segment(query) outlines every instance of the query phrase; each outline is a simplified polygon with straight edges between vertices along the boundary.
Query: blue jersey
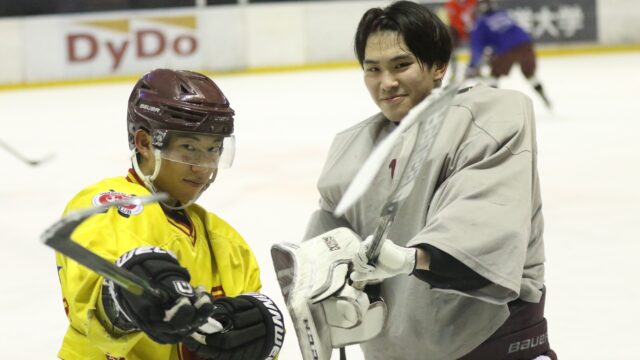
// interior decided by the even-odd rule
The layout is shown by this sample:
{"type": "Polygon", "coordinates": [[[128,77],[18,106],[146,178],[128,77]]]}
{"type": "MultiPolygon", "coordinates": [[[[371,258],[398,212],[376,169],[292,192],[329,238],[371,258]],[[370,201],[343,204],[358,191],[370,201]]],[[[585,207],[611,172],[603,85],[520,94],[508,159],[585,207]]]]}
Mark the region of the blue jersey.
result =
{"type": "Polygon", "coordinates": [[[485,49],[487,47],[491,48],[493,54],[498,56],[505,53],[521,44],[531,42],[531,38],[527,32],[521,27],[504,11],[497,11],[487,13],[478,18],[470,34],[471,59],[469,66],[473,68],[478,67],[485,49]]]}

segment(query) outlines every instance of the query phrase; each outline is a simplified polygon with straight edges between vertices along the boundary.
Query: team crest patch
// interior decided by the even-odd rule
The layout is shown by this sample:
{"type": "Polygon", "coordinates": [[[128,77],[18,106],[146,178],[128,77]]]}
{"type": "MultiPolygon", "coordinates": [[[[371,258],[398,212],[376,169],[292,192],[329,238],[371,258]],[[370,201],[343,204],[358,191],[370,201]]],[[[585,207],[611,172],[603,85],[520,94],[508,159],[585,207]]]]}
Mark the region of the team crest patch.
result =
{"type": "MultiPolygon", "coordinates": [[[[104,205],[115,201],[128,199],[133,196],[112,190],[95,195],[92,202],[94,206],[104,205]]],[[[142,212],[143,208],[143,204],[130,204],[128,205],[122,205],[118,207],[118,213],[124,217],[128,217],[131,215],[136,215],[142,212]]]]}

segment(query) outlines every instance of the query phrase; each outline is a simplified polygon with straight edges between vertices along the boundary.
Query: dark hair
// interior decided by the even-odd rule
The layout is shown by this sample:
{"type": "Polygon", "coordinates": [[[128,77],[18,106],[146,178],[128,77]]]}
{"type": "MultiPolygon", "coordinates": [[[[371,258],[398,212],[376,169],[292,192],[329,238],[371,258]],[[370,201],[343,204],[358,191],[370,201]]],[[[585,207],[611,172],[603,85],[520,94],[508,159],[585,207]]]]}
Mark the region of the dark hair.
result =
{"type": "Polygon", "coordinates": [[[449,62],[452,50],[452,41],[447,28],[441,20],[429,9],[416,3],[408,1],[397,1],[384,8],[371,8],[364,14],[359,23],[355,37],[354,49],[358,60],[361,66],[363,65],[367,40],[371,34],[381,31],[393,31],[403,38],[408,49],[418,60],[429,68],[434,64],[443,65],[449,62]]]}

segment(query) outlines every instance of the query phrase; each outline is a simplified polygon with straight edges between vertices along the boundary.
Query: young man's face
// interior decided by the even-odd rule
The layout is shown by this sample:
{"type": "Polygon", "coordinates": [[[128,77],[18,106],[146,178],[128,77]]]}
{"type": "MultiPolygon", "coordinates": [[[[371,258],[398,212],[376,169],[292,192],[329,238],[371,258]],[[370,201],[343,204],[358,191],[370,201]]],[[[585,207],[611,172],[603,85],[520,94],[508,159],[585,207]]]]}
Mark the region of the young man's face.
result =
{"type": "Polygon", "coordinates": [[[409,111],[413,107],[430,94],[437,81],[442,79],[446,71],[446,65],[438,67],[434,65],[429,68],[423,65],[419,61],[407,48],[401,35],[392,31],[373,32],[369,37],[366,44],[363,64],[365,84],[374,101],[386,118],[394,122],[399,122],[409,111]]]}
{"type": "Polygon", "coordinates": [[[184,205],[197,197],[207,183],[210,177],[217,169],[192,166],[162,159],[162,167],[160,173],[154,182],[155,185],[159,191],[168,193],[170,197],[179,201],[184,205]]]}
{"type": "Polygon", "coordinates": [[[211,179],[217,175],[218,163],[223,139],[217,137],[201,135],[190,135],[188,136],[175,136],[170,139],[165,149],[162,150],[162,160],[160,172],[154,182],[159,191],[167,192],[173,198],[185,204],[197,197],[211,179]]]}

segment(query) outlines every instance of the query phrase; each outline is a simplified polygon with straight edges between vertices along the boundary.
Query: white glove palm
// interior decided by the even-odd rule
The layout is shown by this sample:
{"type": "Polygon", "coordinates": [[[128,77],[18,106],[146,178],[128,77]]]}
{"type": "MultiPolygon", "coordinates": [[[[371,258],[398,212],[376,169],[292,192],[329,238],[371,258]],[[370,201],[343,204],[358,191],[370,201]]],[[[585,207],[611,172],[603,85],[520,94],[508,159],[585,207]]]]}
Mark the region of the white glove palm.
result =
{"type": "Polygon", "coordinates": [[[390,240],[384,240],[380,253],[374,265],[368,264],[369,260],[366,254],[372,242],[372,236],[369,236],[360,246],[359,250],[352,258],[354,269],[350,276],[351,280],[356,281],[380,281],[390,277],[402,274],[408,275],[412,273],[415,267],[416,259],[416,248],[407,248],[396,245],[390,240]]]}

